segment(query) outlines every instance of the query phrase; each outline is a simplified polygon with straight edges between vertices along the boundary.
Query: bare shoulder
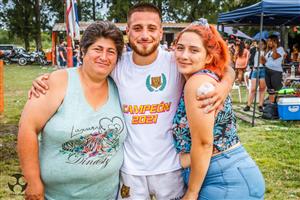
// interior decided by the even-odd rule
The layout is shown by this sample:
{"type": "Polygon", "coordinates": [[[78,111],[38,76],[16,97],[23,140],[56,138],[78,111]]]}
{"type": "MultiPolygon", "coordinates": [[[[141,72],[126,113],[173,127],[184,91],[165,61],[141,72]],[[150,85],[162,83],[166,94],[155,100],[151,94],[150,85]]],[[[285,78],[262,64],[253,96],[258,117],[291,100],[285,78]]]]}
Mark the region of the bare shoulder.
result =
{"type": "MultiPolygon", "coordinates": [[[[214,120],[214,116],[215,112],[211,112],[209,113],[205,111],[205,108],[199,107],[199,103],[197,99],[197,91],[202,89],[203,85],[203,88],[207,88],[208,83],[214,85],[218,82],[217,81],[211,77],[205,74],[195,74],[187,80],[184,91],[184,97],[187,115],[189,122],[190,128],[196,132],[200,130],[204,133],[211,133],[212,127],[214,120]]],[[[197,136],[202,135],[203,137],[207,137],[207,134],[200,134],[197,136]]]]}
{"type": "Polygon", "coordinates": [[[59,70],[54,72],[50,75],[48,80],[47,80],[49,88],[46,93],[37,97],[33,96],[32,98],[28,100],[24,107],[21,117],[20,122],[26,122],[26,126],[33,127],[39,132],[42,128],[53,115],[57,110],[63,101],[66,90],[68,75],[66,70],[59,70]]]}
{"type": "Polygon", "coordinates": [[[217,81],[211,77],[207,75],[203,74],[196,74],[192,76],[186,81],[185,88],[185,92],[194,92],[195,96],[196,94],[196,89],[200,87],[201,87],[201,85],[208,83],[215,85],[217,84],[217,81]]]}
{"type": "Polygon", "coordinates": [[[60,69],[62,70],[57,70],[51,73],[51,77],[50,75],[48,80],[51,81],[67,81],[68,77],[68,73],[66,69],[60,69]]]}
{"type": "Polygon", "coordinates": [[[38,97],[33,96],[30,100],[34,102],[39,101],[46,101],[48,102],[52,100],[56,101],[57,99],[61,100],[63,99],[67,88],[68,78],[68,74],[67,70],[59,70],[52,72],[47,80],[44,79],[43,81],[48,85],[48,89],[45,94],[41,95],[38,97]]]}
{"type": "Polygon", "coordinates": [[[61,69],[63,70],[59,70],[52,72],[47,81],[47,82],[49,86],[49,91],[53,90],[54,88],[55,90],[64,89],[62,90],[66,89],[67,84],[68,80],[68,73],[66,69],[61,69]]]}

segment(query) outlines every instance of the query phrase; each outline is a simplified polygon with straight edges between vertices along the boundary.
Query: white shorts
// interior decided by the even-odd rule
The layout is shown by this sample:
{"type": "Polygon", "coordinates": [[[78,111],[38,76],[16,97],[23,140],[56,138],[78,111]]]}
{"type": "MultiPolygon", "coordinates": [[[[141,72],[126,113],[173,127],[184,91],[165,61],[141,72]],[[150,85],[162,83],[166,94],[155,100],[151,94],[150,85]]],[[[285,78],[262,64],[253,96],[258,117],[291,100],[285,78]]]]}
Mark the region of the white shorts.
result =
{"type": "Polygon", "coordinates": [[[179,200],[184,196],[185,190],[184,183],[181,170],[177,170],[175,171],[163,174],[144,176],[129,175],[121,171],[120,188],[118,199],[121,200],[123,199],[128,200],[148,200],[153,199],[154,196],[156,200],[179,200]]]}

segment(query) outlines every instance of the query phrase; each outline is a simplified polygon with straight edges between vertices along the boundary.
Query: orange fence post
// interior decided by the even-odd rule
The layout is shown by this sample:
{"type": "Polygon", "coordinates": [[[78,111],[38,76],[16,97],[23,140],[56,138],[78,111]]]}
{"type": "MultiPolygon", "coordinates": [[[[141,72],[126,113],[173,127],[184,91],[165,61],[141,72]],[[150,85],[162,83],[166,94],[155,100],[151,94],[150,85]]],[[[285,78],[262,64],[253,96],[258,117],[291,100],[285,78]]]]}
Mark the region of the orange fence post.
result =
{"type": "Polygon", "coordinates": [[[52,58],[51,56],[52,60],[52,66],[56,65],[57,64],[56,59],[57,59],[56,56],[56,44],[57,32],[52,32],[52,48],[51,53],[52,51],[52,58]]]}
{"type": "Polygon", "coordinates": [[[72,39],[68,34],[67,39],[67,67],[73,67],[73,54],[72,43],[72,39]]]}
{"type": "Polygon", "coordinates": [[[4,64],[3,60],[0,60],[0,113],[3,113],[4,111],[4,79],[3,81],[4,77],[4,64]]]}

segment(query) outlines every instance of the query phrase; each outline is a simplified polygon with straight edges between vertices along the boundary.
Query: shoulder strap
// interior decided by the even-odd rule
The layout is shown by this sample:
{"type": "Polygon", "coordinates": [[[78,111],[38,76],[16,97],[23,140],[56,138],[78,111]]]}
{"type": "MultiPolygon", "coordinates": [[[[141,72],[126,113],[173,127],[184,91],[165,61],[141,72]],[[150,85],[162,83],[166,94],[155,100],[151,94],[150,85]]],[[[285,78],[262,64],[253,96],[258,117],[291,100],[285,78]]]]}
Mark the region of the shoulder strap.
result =
{"type": "Polygon", "coordinates": [[[214,79],[218,82],[220,81],[220,80],[219,76],[215,74],[215,73],[210,70],[206,69],[203,69],[199,70],[200,71],[194,73],[193,75],[201,74],[202,75],[207,75],[214,79]]]}

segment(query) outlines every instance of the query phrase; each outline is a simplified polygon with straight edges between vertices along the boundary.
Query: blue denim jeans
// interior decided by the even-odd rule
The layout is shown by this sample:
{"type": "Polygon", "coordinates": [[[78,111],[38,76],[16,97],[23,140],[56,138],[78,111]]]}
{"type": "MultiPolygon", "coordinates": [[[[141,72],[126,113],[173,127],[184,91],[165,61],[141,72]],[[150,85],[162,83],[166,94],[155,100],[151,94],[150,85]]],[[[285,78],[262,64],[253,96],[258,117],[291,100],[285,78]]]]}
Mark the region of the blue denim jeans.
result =
{"type": "MultiPolygon", "coordinates": [[[[265,188],[265,184],[264,179],[257,165],[251,158],[246,151],[241,145],[233,149],[212,157],[209,168],[204,181],[202,185],[201,190],[198,197],[199,200],[221,200],[225,199],[236,200],[253,200],[264,199],[265,188]]],[[[188,183],[190,172],[190,168],[185,168],[182,173],[186,186],[188,183]]]]}
{"type": "MultiPolygon", "coordinates": [[[[265,69],[261,67],[260,69],[259,67],[259,79],[264,79],[266,75],[265,69]]],[[[251,79],[256,79],[257,77],[258,70],[256,69],[254,69],[251,74],[250,80],[251,79]]]]}
{"type": "Polygon", "coordinates": [[[62,60],[64,59],[59,58],[58,62],[59,60],[59,68],[65,68],[67,64],[67,62],[65,61],[62,60]]]}

